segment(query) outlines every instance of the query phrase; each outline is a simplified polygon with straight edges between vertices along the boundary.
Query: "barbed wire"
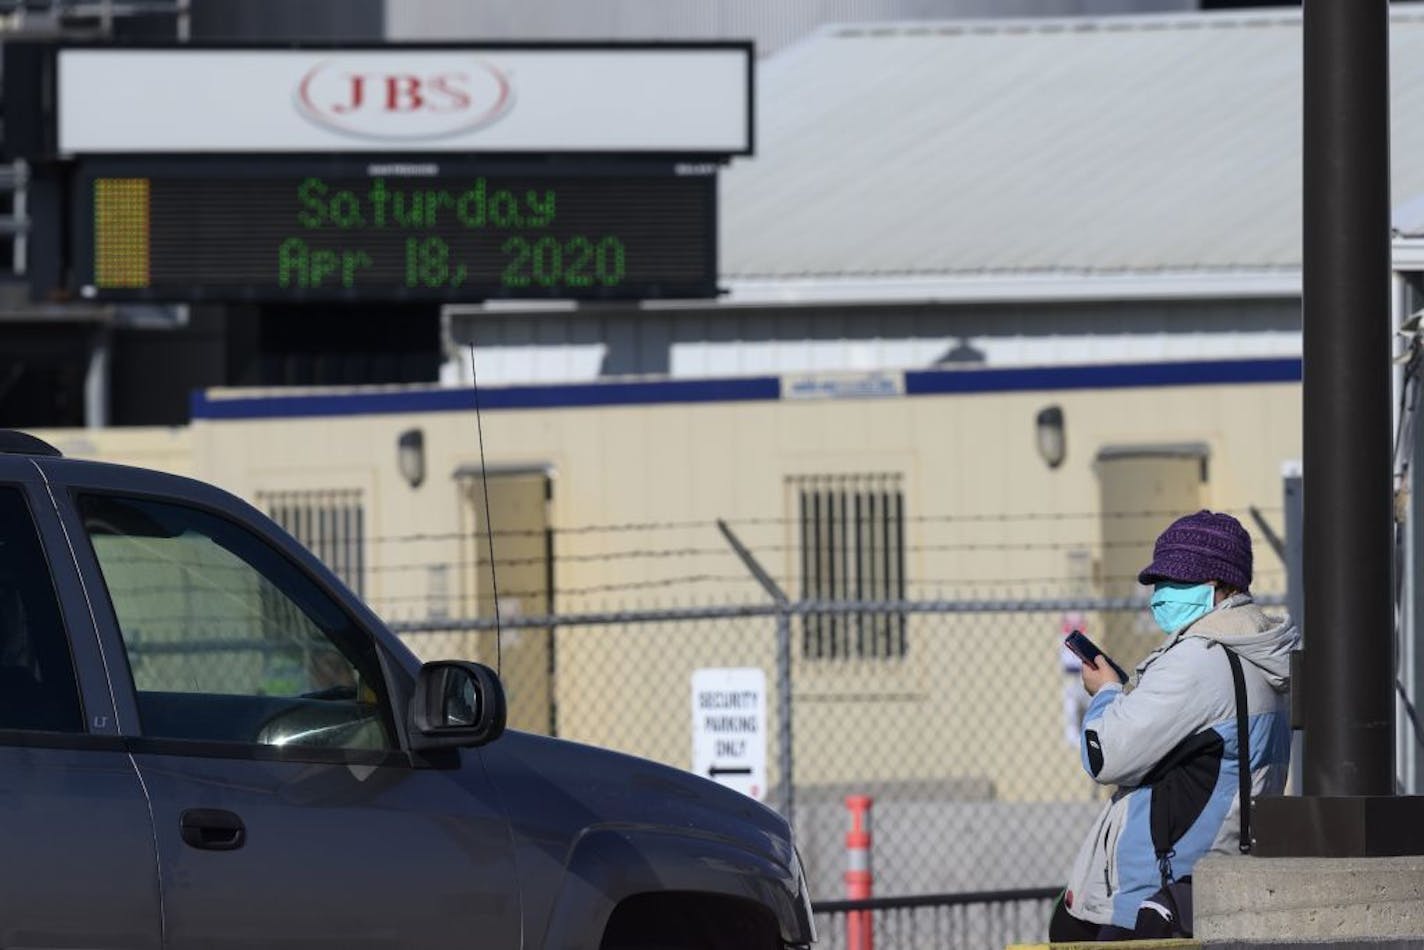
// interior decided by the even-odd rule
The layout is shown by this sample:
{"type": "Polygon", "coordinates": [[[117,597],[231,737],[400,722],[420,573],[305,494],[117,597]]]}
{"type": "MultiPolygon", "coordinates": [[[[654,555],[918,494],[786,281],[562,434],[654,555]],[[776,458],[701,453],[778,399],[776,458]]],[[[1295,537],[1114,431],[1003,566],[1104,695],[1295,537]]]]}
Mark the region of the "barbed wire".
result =
{"type": "MultiPolygon", "coordinates": [[[[995,524],[1117,520],[1151,518],[1174,519],[1186,512],[1174,510],[1043,513],[1027,512],[991,514],[937,514],[903,515],[897,520],[906,524],[995,524]]],[[[608,533],[624,533],[700,529],[716,529],[717,519],[701,519],[576,525],[521,529],[495,529],[492,537],[540,537],[550,533],[556,536],[608,533]]],[[[365,542],[375,544],[412,543],[489,537],[491,533],[477,530],[441,532],[419,532],[397,535],[368,535],[365,542]]],[[[800,525],[803,520],[798,516],[722,518],[731,527],[782,527],[800,525]]],[[[1222,508],[1217,511],[1250,518],[1251,508],[1222,508]]],[[[1263,514],[1278,514],[1284,511],[1283,506],[1255,506],[1255,510],[1263,514]]],[[[847,520],[879,524],[883,518],[867,516],[847,520]]]]}
{"type": "MultiPolygon", "coordinates": [[[[799,600],[783,604],[771,602],[716,604],[710,605],[628,609],[522,616],[503,620],[506,629],[680,622],[777,615],[783,612],[802,618],[835,614],[953,616],[1032,614],[1051,614],[1067,611],[1110,613],[1137,613],[1149,607],[1146,598],[1102,598],[1071,596],[1038,597],[939,600],[839,601],[799,600]]],[[[493,617],[434,617],[390,621],[392,629],[400,635],[494,630],[493,617]]],[[[1273,594],[1256,598],[1262,606],[1281,606],[1285,598],[1273,594]]]]}
{"type": "MultiPolygon", "coordinates": [[[[682,585],[718,584],[759,586],[750,573],[721,574],[701,573],[661,578],[643,579],[581,586],[510,590],[500,592],[503,598],[562,598],[666,588],[682,585]]],[[[926,591],[945,588],[978,590],[999,588],[1008,591],[1022,591],[1028,588],[1092,588],[1107,582],[1135,580],[1134,573],[1106,575],[1088,579],[1056,575],[1021,577],[944,577],[932,578],[906,577],[905,588],[910,591],[926,591]]],[[[426,605],[468,599],[472,594],[454,592],[442,593],[418,593],[369,596],[365,599],[374,606],[419,603],[426,605]]],[[[206,588],[183,585],[144,584],[116,588],[115,592],[119,597],[157,596],[185,596],[203,592],[206,588]]],[[[782,588],[795,592],[800,590],[800,576],[770,573],[771,578],[782,588]]],[[[1258,587],[1272,585],[1259,583],[1264,579],[1285,577],[1284,569],[1262,569],[1255,572],[1258,587]]],[[[280,612],[287,609],[284,602],[276,606],[248,612],[248,616],[267,616],[274,610],[280,612]]],[[[184,616],[155,617],[145,616],[143,621],[173,623],[184,621],[184,616]]],[[[234,613],[228,620],[238,622],[244,614],[234,613]]]]}
{"type": "MultiPolygon", "coordinates": [[[[987,514],[936,514],[902,515],[899,520],[909,523],[1027,523],[1081,520],[1095,521],[1146,518],[1177,518],[1188,512],[1173,510],[1162,510],[1078,512],[1030,512],[987,514]]],[[[733,518],[722,519],[732,526],[752,523],[785,525],[802,523],[799,516],[740,520],[733,518]]],[[[1214,509],[1218,512],[1251,517],[1251,507],[1214,509]]],[[[1284,512],[1283,506],[1254,506],[1255,510],[1263,514],[1284,512]]]]}
{"type": "MultiPolygon", "coordinates": [[[[934,552],[1009,552],[1095,549],[1100,550],[1135,548],[1151,549],[1153,543],[1152,539],[1139,540],[1108,541],[1090,540],[1035,542],[967,542],[936,544],[918,544],[892,545],[893,550],[902,550],[907,553],[934,552]]],[[[752,552],[805,552],[809,553],[866,551],[872,546],[855,544],[850,541],[843,543],[829,543],[824,540],[809,546],[798,544],[777,544],[747,545],[752,552]]],[[[874,547],[875,551],[883,551],[884,547],[874,547]]]]}
{"type": "MultiPolygon", "coordinates": [[[[677,557],[700,556],[726,556],[734,554],[729,548],[681,548],[677,549],[637,549],[601,553],[573,554],[536,555],[507,558],[496,558],[495,567],[550,563],[572,563],[646,559],[654,558],[662,560],[677,557]]],[[[483,569],[487,563],[482,560],[450,560],[400,564],[366,566],[367,572],[375,574],[409,572],[426,570],[434,566],[483,569]]]]}
{"type": "MultiPolygon", "coordinates": [[[[164,558],[140,556],[112,562],[110,567],[120,564],[126,567],[149,565],[181,567],[184,579],[170,584],[126,584],[121,576],[112,578],[115,589],[128,593],[210,589],[229,592],[237,589],[202,582],[204,577],[215,575],[233,575],[248,579],[244,586],[276,590],[270,580],[245,563],[195,565],[164,558]]],[[[599,554],[534,556],[500,559],[494,563],[499,567],[550,563],[555,567],[563,563],[597,563],[608,561],[656,559],[666,561],[679,557],[721,557],[735,554],[730,549],[710,548],[686,548],[682,549],[637,549],[599,554]]],[[[1082,576],[1064,574],[978,578],[969,576],[935,577],[918,576],[902,570],[907,583],[1098,583],[1136,578],[1136,572],[1104,574],[1098,573],[1082,576]]],[[[486,561],[462,560],[432,560],[401,564],[365,564],[362,574],[373,575],[426,572],[434,568],[485,569],[486,561]]],[[[1059,545],[906,545],[904,553],[931,552],[991,552],[1002,553],[1029,550],[1057,550],[1059,545]]],[[[802,570],[778,570],[763,566],[769,576],[779,582],[799,580],[806,576],[802,570]]],[[[1254,571],[1256,576],[1284,576],[1285,568],[1278,566],[1261,566],[1254,571]]],[[[789,546],[764,546],[757,551],[800,552],[800,548],[789,546]]],[[[749,572],[730,577],[753,580],[749,572]]],[[[329,566],[340,577],[345,572],[329,566]]],[[[850,550],[836,547],[831,551],[850,550]]]]}
{"type": "MultiPolygon", "coordinates": [[[[941,585],[946,586],[959,586],[980,584],[998,586],[1029,585],[1072,585],[1092,587],[1108,582],[1136,580],[1137,574],[1135,573],[1104,575],[1091,578],[1072,578],[1060,576],[981,578],[931,578],[925,579],[911,578],[906,581],[907,586],[918,587],[941,585]]],[[[1257,581],[1263,577],[1283,577],[1286,572],[1282,569],[1256,570],[1255,575],[1257,581]]]]}
{"type": "MultiPolygon", "coordinates": [[[[545,590],[501,591],[501,597],[581,596],[594,593],[613,593],[635,590],[663,588],[686,584],[721,582],[726,583],[738,582],[755,584],[755,580],[749,575],[726,575],[698,574],[658,579],[545,590]]],[[[429,603],[435,601],[460,599],[458,595],[441,596],[426,594],[401,594],[388,596],[372,596],[367,599],[372,606],[394,603],[420,602],[429,603]]]]}
{"type": "MultiPolygon", "coordinates": [[[[1152,539],[1105,541],[1094,539],[1062,541],[1000,541],[996,542],[974,541],[947,543],[911,543],[891,545],[891,549],[907,553],[955,553],[1086,550],[1095,551],[1135,548],[1151,549],[1152,539]]],[[[512,557],[496,557],[495,566],[546,563],[573,563],[641,559],[664,559],[680,557],[711,557],[732,556],[736,553],[729,547],[684,547],[680,548],[637,548],[598,552],[565,553],[555,549],[552,553],[512,557]]],[[[886,547],[858,544],[852,538],[834,543],[826,541],[809,545],[768,543],[746,545],[752,553],[823,555],[827,553],[884,551],[886,547]]],[[[419,570],[430,564],[444,564],[461,567],[484,567],[485,560],[460,559],[396,565],[367,565],[366,570],[374,573],[419,570]]]]}
{"type": "MultiPolygon", "coordinates": [[[[683,530],[703,527],[715,529],[715,520],[681,521],[588,525],[519,529],[497,529],[492,532],[492,537],[541,537],[550,533],[557,535],[573,535],[597,533],[624,533],[663,530],[683,530]]],[[[427,542],[491,537],[491,532],[473,530],[467,531],[433,532],[419,532],[399,535],[369,536],[364,540],[373,544],[427,542]]]]}

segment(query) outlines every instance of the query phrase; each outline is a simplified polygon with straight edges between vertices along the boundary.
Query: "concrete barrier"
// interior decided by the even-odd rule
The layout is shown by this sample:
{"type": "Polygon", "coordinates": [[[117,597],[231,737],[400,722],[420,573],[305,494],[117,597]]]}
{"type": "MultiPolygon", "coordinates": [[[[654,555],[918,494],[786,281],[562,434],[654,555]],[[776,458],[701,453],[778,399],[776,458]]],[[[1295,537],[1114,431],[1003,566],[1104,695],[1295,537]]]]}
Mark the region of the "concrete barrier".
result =
{"type": "MultiPolygon", "coordinates": [[[[1180,948],[1201,948],[1203,944],[1193,939],[1154,939],[1148,940],[1115,941],[1107,945],[1114,948],[1129,948],[1129,950],[1180,950],[1180,948]]],[[[1102,950],[1105,944],[1096,942],[1061,942],[1049,944],[1023,944],[1009,945],[1005,950],[1102,950]]]]}
{"type": "Polygon", "coordinates": [[[1267,858],[1211,854],[1198,863],[1193,874],[1195,937],[1212,947],[1232,941],[1264,941],[1273,946],[1297,946],[1299,941],[1315,941],[1316,946],[1339,946],[1362,941],[1371,948],[1394,946],[1370,941],[1402,941],[1401,946],[1424,947],[1424,856],[1385,858],[1267,858]]]}

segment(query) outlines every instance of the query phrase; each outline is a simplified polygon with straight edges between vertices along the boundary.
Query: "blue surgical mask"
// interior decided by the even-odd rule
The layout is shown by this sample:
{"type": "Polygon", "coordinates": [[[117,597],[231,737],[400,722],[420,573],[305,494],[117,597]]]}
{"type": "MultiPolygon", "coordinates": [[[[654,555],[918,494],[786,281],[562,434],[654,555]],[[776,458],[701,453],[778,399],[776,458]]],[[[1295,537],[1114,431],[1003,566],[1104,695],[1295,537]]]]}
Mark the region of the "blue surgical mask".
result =
{"type": "Polygon", "coordinates": [[[1160,582],[1155,585],[1150,604],[1150,608],[1155,621],[1166,634],[1171,635],[1213,610],[1215,600],[1215,588],[1211,583],[1185,584],[1169,582],[1160,582]]]}

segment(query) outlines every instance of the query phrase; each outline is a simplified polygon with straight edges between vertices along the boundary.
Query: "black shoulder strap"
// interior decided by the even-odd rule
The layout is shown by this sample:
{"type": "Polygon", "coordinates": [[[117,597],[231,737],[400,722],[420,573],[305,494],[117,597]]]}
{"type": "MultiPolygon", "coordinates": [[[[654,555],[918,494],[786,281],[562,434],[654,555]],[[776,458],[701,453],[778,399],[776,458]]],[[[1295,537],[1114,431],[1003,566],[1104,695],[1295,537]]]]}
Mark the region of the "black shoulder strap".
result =
{"type": "Polygon", "coordinates": [[[1231,668],[1234,683],[1238,750],[1237,754],[1239,778],[1239,809],[1240,823],[1239,849],[1244,855],[1252,850],[1250,824],[1252,777],[1250,766],[1249,733],[1249,710],[1243,671],[1239,657],[1232,649],[1223,646],[1231,668]]]}

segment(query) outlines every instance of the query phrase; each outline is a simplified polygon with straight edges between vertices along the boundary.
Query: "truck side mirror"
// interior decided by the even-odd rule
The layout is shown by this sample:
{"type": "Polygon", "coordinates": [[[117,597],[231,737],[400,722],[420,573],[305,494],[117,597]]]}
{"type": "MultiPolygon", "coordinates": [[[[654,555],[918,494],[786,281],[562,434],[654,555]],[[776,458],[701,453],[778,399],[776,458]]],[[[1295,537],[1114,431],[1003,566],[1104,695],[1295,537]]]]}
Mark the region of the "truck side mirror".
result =
{"type": "Polygon", "coordinates": [[[452,660],[427,662],[420,669],[410,708],[410,734],[413,749],[419,751],[484,745],[498,738],[504,730],[507,716],[506,696],[497,674],[484,664],[452,660]]]}

